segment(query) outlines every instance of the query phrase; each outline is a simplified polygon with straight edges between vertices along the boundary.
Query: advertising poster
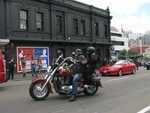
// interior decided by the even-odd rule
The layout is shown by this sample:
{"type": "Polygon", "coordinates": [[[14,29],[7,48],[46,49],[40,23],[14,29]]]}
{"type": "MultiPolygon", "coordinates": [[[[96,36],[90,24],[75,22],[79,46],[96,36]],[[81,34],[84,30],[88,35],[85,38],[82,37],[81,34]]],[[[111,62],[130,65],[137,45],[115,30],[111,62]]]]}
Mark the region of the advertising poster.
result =
{"type": "MultiPolygon", "coordinates": [[[[34,58],[36,61],[37,63],[37,59],[40,57],[41,57],[42,63],[42,69],[40,70],[46,70],[49,65],[49,48],[47,47],[17,47],[17,72],[22,72],[21,59],[23,56],[26,62],[26,66],[27,72],[30,71],[31,71],[31,67],[30,60],[31,62],[31,57],[35,57],[34,58]]],[[[37,64],[37,68],[38,70],[38,66],[37,64]]]]}

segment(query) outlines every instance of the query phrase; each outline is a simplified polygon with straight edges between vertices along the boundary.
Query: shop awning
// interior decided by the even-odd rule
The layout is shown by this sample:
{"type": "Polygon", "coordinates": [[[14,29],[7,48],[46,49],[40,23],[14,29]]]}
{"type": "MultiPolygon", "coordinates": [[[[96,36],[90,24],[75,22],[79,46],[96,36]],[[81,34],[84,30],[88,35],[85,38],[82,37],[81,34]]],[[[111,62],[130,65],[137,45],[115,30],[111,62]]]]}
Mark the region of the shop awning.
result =
{"type": "Polygon", "coordinates": [[[0,46],[2,46],[7,44],[11,41],[8,39],[0,39],[0,46]]]}

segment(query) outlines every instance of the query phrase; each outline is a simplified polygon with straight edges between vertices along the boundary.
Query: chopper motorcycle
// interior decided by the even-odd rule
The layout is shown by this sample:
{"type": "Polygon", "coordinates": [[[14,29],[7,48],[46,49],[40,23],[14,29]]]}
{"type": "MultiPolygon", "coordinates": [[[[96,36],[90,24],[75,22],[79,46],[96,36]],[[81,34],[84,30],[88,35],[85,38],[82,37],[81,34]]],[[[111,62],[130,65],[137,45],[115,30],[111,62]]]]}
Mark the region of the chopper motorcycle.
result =
{"type": "MultiPolygon", "coordinates": [[[[50,65],[47,69],[46,76],[43,78],[36,78],[31,81],[31,84],[29,88],[29,93],[32,98],[37,101],[46,99],[50,93],[53,93],[52,89],[52,85],[56,93],[60,94],[61,95],[67,95],[71,94],[72,90],[72,81],[73,75],[72,68],[70,68],[74,65],[72,63],[68,63],[68,61],[72,61],[72,57],[67,57],[62,60],[62,56],[64,55],[60,55],[57,59],[53,68],[50,65]]],[[[89,85],[85,84],[84,79],[82,79],[79,81],[78,82],[78,87],[77,92],[79,93],[83,93],[86,95],[93,95],[97,92],[99,87],[102,87],[101,80],[101,78],[92,74],[94,75],[90,75],[88,79],[89,79],[90,83],[89,85]]]]}

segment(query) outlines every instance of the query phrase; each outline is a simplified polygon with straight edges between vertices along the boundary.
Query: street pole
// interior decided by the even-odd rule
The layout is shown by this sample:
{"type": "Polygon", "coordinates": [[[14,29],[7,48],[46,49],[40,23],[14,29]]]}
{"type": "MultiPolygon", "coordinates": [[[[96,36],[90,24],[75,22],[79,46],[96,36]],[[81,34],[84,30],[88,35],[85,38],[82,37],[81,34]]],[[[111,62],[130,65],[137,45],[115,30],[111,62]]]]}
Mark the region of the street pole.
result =
{"type": "Polygon", "coordinates": [[[139,40],[140,50],[140,54],[142,54],[142,42],[141,38],[141,34],[140,32],[139,40]]]}

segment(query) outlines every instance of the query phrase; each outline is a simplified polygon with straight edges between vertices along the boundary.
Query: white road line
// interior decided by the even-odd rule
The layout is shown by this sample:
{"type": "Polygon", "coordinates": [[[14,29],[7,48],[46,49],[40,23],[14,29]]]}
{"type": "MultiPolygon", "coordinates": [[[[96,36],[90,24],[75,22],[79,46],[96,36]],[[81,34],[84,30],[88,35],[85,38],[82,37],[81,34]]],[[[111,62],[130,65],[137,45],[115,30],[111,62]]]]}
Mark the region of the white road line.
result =
{"type": "Polygon", "coordinates": [[[129,77],[124,77],[115,79],[107,80],[109,81],[114,81],[124,79],[131,78],[129,77]]]}
{"type": "Polygon", "coordinates": [[[147,107],[136,113],[145,113],[150,110],[150,106],[147,107]]]}

